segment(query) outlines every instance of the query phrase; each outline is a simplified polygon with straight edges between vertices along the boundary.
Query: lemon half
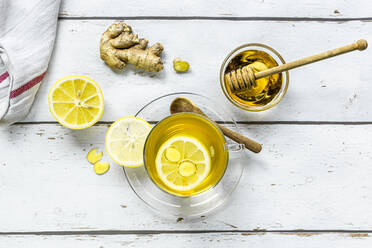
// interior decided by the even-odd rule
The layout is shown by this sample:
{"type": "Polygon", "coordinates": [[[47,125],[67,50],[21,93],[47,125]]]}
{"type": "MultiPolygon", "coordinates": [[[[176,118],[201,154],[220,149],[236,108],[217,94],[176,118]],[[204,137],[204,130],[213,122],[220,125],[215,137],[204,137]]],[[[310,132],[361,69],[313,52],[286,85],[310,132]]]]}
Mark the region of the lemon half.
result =
{"type": "Polygon", "coordinates": [[[105,144],[108,155],[118,164],[123,166],[134,167],[143,165],[143,150],[146,139],[149,133],[152,128],[150,124],[144,120],[136,117],[125,117],[118,120],[111,125],[106,135],[106,140],[105,144]]]}
{"type": "Polygon", "coordinates": [[[161,180],[170,188],[179,191],[183,191],[192,190],[202,183],[204,179],[208,176],[211,166],[210,156],[208,151],[196,138],[185,136],[176,136],[166,141],[160,148],[155,161],[157,172],[161,180]]]}
{"type": "Polygon", "coordinates": [[[49,91],[48,100],[50,112],[59,123],[68,128],[75,129],[83,129],[91,126],[99,120],[104,110],[104,101],[101,89],[95,81],[87,77],[79,75],[63,77],[55,83],[49,91]]]}

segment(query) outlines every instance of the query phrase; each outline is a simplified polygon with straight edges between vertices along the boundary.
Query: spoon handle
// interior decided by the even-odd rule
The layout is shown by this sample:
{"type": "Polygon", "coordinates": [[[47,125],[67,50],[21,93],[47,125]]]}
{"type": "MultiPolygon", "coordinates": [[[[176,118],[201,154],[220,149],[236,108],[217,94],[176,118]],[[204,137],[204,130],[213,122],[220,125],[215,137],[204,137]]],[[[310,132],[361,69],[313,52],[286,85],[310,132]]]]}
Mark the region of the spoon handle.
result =
{"type": "Polygon", "coordinates": [[[241,144],[242,144],[248,149],[253,152],[258,153],[262,150],[262,148],[261,144],[257,143],[257,142],[246,137],[227,128],[221,125],[217,124],[218,126],[224,134],[226,136],[238,143],[241,144]]]}
{"type": "Polygon", "coordinates": [[[356,50],[364,50],[367,48],[368,44],[366,40],[362,39],[354,43],[341,47],[321,53],[311,56],[304,58],[275,67],[259,72],[255,73],[254,78],[255,76],[255,79],[263,78],[271,75],[292,69],[312,63],[329,58],[336,56],[356,50]]]}
{"type": "MultiPolygon", "coordinates": [[[[262,145],[257,142],[227,128],[217,123],[215,123],[221,130],[224,134],[226,136],[238,143],[244,145],[246,149],[247,149],[253,152],[258,153],[262,150],[262,145]]],[[[193,112],[200,114],[208,118],[209,118],[205,113],[194,104],[192,102],[193,108],[193,112]]],[[[189,100],[187,99],[187,101],[191,101],[189,100]]]]}

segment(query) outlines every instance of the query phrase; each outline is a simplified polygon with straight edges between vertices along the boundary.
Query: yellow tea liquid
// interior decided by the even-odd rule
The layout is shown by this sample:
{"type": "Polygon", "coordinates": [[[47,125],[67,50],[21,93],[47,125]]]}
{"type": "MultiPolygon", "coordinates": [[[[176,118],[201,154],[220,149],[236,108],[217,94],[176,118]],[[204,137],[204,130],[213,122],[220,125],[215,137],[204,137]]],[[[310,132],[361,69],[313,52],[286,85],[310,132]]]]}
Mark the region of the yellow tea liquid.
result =
{"type": "MultiPolygon", "coordinates": [[[[214,124],[204,117],[191,113],[180,113],[169,116],[157,124],[152,130],[148,137],[144,151],[144,159],[146,168],[151,178],[157,186],[169,193],[180,196],[191,196],[202,192],[216,185],[223,175],[225,171],[228,161],[228,152],[226,146],[226,142],[222,133],[214,124]],[[206,176],[201,182],[191,189],[184,190],[171,187],[162,179],[159,173],[159,168],[157,168],[157,161],[158,156],[163,156],[163,146],[167,145],[167,141],[177,140],[178,139],[184,139],[198,142],[204,148],[205,154],[210,162],[210,167],[206,176]]],[[[181,159],[175,158],[177,168],[173,173],[178,173],[183,175],[181,180],[187,180],[192,178],[193,171],[181,171],[182,167],[187,168],[190,164],[188,160],[182,157],[181,159]]],[[[165,160],[165,154],[162,160],[165,160]]],[[[171,148],[170,152],[174,152],[171,148]]],[[[187,146],[192,144],[185,144],[187,146]]]]}
{"type": "MultiPolygon", "coordinates": [[[[236,101],[240,103],[245,105],[256,106],[264,106],[273,100],[278,93],[279,93],[282,86],[282,74],[274,74],[274,75],[256,80],[257,86],[251,89],[233,94],[230,90],[228,85],[226,85],[227,90],[229,95],[236,101]]],[[[274,58],[267,53],[263,51],[255,50],[246,50],[236,55],[229,63],[226,68],[225,73],[241,68],[245,66],[250,65],[254,72],[265,70],[269,68],[277,66],[278,64],[274,59],[274,58]]]]}

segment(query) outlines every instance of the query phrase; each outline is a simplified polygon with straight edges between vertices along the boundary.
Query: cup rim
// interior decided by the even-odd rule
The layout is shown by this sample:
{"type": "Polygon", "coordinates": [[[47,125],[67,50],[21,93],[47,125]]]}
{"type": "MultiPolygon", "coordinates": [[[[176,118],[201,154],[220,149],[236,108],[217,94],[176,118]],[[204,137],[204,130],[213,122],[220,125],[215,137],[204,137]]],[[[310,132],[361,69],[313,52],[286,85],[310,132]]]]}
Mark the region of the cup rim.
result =
{"type": "Polygon", "coordinates": [[[198,196],[212,189],[218,185],[224,176],[226,171],[229,164],[229,151],[227,142],[225,136],[222,131],[213,120],[212,120],[208,117],[197,113],[189,112],[182,112],[178,113],[172,114],[164,118],[155,124],[150,131],[146,138],[143,151],[143,165],[147,174],[150,179],[159,189],[173,197],[187,198],[194,197],[198,196]],[[146,146],[148,142],[150,135],[159,124],[167,119],[177,115],[184,114],[186,114],[185,113],[198,116],[201,117],[206,120],[215,127],[216,127],[216,129],[222,137],[224,141],[223,145],[227,152],[227,158],[226,165],[224,169],[223,173],[216,183],[212,186],[206,190],[204,190],[199,193],[193,195],[187,196],[179,195],[170,193],[161,187],[154,181],[152,177],[151,177],[146,165],[146,161],[145,156],[146,146]]]}
{"type": "MultiPolygon", "coordinates": [[[[231,58],[232,55],[236,52],[240,50],[245,48],[254,46],[263,48],[268,50],[275,54],[284,65],[285,61],[281,55],[276,50],[269,46],[261,43],[247,43],[242,45],[241,45],[232,50],[225,58],[222,63],[220,69],[219,77],[220,81],[220,85],[223,92],[225,96],[231,103],[240,108],[247,111],[254,112],[258,112],[266,110],[271,108],[277,105],[282,99],[286,93],[288,88],[289,82],[289,72],[285,71],[286,80],[282,83],[285,83],[284,87],[281,93],[268,104],[265,105],[259,108],[246,107],[245,105],[239,103],[230,97],[230,96],[227,91],[226,86],[224,79],[224,73],[225,67],[227,63],[231,58]]],[[[282,74],[284,73],[283,71],[282,74]]]]}

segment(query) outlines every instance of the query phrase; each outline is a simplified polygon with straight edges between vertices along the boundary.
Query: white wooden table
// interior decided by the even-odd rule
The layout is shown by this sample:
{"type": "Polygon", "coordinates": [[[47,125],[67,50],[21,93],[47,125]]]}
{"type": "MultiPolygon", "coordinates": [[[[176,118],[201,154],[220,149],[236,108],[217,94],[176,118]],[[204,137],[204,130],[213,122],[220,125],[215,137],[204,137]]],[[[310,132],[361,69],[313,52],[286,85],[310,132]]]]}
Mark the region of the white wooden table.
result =
{"type": "Polygon", "coordinates": [[[356,52],[290,72],[290,85],[287,94],[281,103],[271,110],[260,113],[248,113],[238,109],[225,100],[218,82],[218,73],[221,62],[229,51],[239,45],[249,42],[261,42],[276,48],[287,61],[350,43],[362,37],[372,42],[372,5],[370,1],[334,0],[291,1],[287,0],[213,1],[179,1],[111,0],[81,1],[65,0],[62,4],[55,48],[49,70],[30,114],[24,121],[0,132],[0,247],[255,247],[370,247],[372,243],[372,126],[371,93],[372,48],[360,53],[356,52]],[[243,133],[263,143],[264,147],[260,155],[249,153],[244,176],[230,203],[215,214],[188,222],[161,218],[148,209],[131,190],[120,167],[112,163],[110,171],[102,176],[97,176],[85,159],[86,152],[93,146],[104,147],[104,136],[110,123],[120,117],[135,114],[144,103],[163,94],[180,91],[188,91],[204,94],[226,106],[234,115],[243,133]],[[65,75],[82,74],[97,80],[102,87],[105,98],[105,112],[99,124],[82,131],[72,131],[58,125],[48,112],[47,93],[52,83],[65,75]],[[164,45],[165,70],[153,78],[130,71],[118,74],[109,69],[99,58],[98,50],[100,35],[108,26],[118,20],[125,20],[142,37],[148,38],[151,43],[158,41],[164,45]],[[191,72],[180,75],[173,72],[170,62],[176,57],[182,57],[191,63],[191,72]]]}

